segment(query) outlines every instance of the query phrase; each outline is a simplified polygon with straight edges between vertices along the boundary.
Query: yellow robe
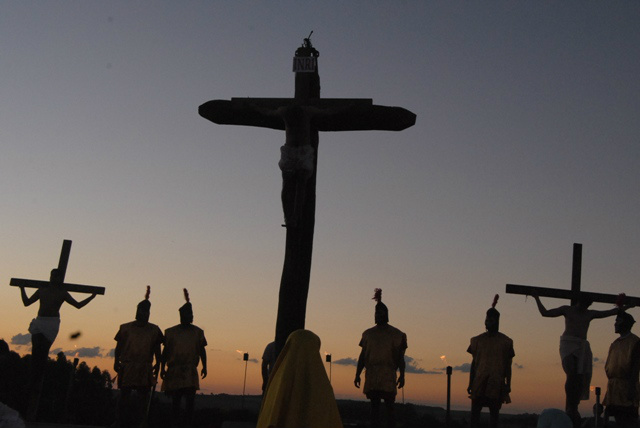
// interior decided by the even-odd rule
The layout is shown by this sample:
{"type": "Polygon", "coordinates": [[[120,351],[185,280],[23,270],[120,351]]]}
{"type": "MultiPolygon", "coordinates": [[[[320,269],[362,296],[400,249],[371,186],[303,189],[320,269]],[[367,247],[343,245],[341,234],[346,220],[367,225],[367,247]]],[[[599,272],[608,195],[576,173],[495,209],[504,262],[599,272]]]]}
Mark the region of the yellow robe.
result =
{"type": "Polygon", "coordinates": [[[333,391],[320,356],[320,338],[309,330],[296,330],[290,335],[273,368],[265,391],[256,428],[343,428],[333,391]]]}
{"type": "Polygon", "coordinates": [[[632,366],[639,356],[640,344],[640,339],[635,334],[631,333],[624,337],[616,339],[611,345],[605,365],[605,369],[608,379],[607,391],[603,401],[603,405],[607,406],[611,405],[623,407],[639,407],[639,395],[640,387],[637,375],[635,379],[631,379],[632,373],[632,366]],[[635,395],[630,395],[630,391],[635,391],[635,395]]]}

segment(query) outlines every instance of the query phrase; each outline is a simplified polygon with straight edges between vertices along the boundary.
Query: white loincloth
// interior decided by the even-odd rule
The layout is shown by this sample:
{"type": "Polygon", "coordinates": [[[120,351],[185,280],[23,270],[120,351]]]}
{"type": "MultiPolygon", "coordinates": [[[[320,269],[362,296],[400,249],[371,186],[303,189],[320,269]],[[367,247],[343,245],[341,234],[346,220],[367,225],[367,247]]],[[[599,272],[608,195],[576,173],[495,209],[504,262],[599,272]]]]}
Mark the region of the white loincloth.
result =
{"type": "Polygon", "coordinates": [[[38,316],[31,321],[28,331],[33,335],[36,334],[42,334],[52,343],[54,342],[57,336],[59,330],[60,324],[60,317],[48,317],[38,316]]]}
{"type": "Polygon", "coordinates": [[[282,171],[294,171],[313,172],[314,166],[314,155],[315,153],[313,147],[309,145],[297,146],[289,146],[285,145],[280,147],[281,153],[281,158],[279,162],[279,166],[282,171]]]}
{"type": "Polygon", "coordinates": [[[574,356],[578,359],[577,366],[577,374],[582,375],[583,379],[582,386],[581,400],[588,400],[589,398],[590,384],[592,376],[592,363],[593,357],[589,342],[585,339],[565,335],[560,336],[560,355],[563,362],[563,369],[566,371],[564,364],[565,357],[574,356]]]}

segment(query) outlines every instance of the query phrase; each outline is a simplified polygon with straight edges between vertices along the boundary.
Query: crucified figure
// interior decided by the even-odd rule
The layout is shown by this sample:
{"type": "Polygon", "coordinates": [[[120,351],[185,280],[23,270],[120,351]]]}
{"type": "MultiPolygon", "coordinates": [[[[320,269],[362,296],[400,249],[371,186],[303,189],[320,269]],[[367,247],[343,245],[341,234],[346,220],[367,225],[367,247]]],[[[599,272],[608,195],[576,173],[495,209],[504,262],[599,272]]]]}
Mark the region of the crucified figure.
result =
{"type": "Polygon", "coordinates": [[[279,118],[283,121],[285,128],[285,143],[280,149],[282,155],[278,164],[282,172],[283,183],[281,197],[285,221],[284,227],[297,227],[305,200],[307,182],[314,174],[316,162],[316,150],[312,145],[310,137],[313,120],[317,118],[322,118],[339,113],[350,108],[350,105],[336,108],[320,108],[313,106],[294,104],[271,109],[252,105],[253,109],[266,116],[279,118]]]}
{"type": "Polygon", "coordinates": [[[96,297],[95,292],[80,302],[76,301],[62,286],[63,281],[59,269],[52,269],[49,286],[40,288],[29,297],[26,293],[24,286],[20,286],[22,302],[26,307],[38,301],[40,302],[37,317],[33,319],[29,327],[29,331],[32,336],[32,363],[29,384],[30,396],[27,414],[27,420],[35,422],[42,385],[45,367],[50,349],[58,334],[60,323],[60,308],[66,302],[74,307],[79,309],[83,307],[96,297]]]}
{"type": "Polygon", "coordinates": [[[539,312],[544,317],[556,317],[563,316],[565,320],[565,329],[560,339],[560,352],[563,369],[566,375],[565,389],[566,397],[566,411],[576,427],[580,427],[580,415],[578,411],[579,401],[588,399],[592,370],[592,352],[587,337],[590,322],[595,319],[605,318],[619,314],[632,306],[625,305],[604,311],[592,310],[588,309],[592,302],[587,296],[581,295],[576,305],[565,305],[548,310],[542,303],[536,292],[532,294],[536,302],[539,312]]]}

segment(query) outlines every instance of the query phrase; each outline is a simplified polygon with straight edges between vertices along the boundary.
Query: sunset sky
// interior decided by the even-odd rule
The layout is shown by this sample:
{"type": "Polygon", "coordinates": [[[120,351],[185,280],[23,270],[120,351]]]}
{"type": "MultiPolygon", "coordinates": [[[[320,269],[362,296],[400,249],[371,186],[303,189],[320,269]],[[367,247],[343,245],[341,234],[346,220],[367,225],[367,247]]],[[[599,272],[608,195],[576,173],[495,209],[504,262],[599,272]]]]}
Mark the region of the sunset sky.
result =
{"type": "MultiPolygon", "coordinates": [[[[216,125],[198,116],[198,105],[210,100],[237,97],[292,97],[294,88],[293,54],[313,29],[312,42],[318,51],[322,98],[372,98],[375,104],[404,107],[417,115],[416,125],[402,132],[321,133],[318,155],[316,229],[306,327],[322,338],[322,353],[332,353],[332,381],[337,398],[365,399],[352,384],[362,331],[373,325],[373,289],[382,288],[392,324],[408,334],[409,367],[404,395],[406,402],[445,406],[446,366],[453,365],[453,408],[468,409],[468,339],[484,331],[484,316],[495,294],[500,293],[501,330],[515,342],[512,403],[503,410],[512,413],[564,407],[563,375],[557,350],[563,320],[541,318],[532,299],[504,293],[506,283],[570,288],[572,243],[583,243],[582,290],[640,296],[640,119],[640,1],[526,1],[268,1],[5,1],[0,3],[0,288],[0,334],[19,354],[29,353],[28,325],[38,306],[23,308],[18,288],[8,286],[11,277],[46,280],[57,263],[63,239],[73,240],[66,282],[105,286],[107,292],[79,311],[67,305],[61,310],[62,326],[53,350],[80,354],[88,364],[111,370],[117,326],[132,320],[147,283],[151,285],[151,321],[164,329],[177,324],[183,286],[190,291],[196,320],[208,338],[209,376],[203,383],[203,393],[242,393],[245,364],[239,351],[250,353],[246,392],[260,393],[260,358],[265,345],[273,339],[285,236],[280,199],[279,147],[284,143],[283,131],[216,125]]],[[[613,319],[594,320],[589,335],[595,358],[593,386],[606,387],[603,364],[614,338],[613,319]]],[[[543,299],[548,308],[567,303],[561,300],[543,299]]],[[[594,400],[580,406],[586,415],[594,400]]]]}

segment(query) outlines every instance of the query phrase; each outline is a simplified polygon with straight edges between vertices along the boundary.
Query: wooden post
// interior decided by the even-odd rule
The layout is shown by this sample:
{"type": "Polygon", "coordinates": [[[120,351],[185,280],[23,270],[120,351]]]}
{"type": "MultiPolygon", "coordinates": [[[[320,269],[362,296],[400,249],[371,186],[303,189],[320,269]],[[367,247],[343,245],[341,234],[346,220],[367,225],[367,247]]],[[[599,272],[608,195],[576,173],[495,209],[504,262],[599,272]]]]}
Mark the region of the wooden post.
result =
{"type": "Polygon", "coordinates": [[[452,368],[451,366],[447,366],[446,370],[447,380],[447,395],[446,410],[446,414],[445,427],[449,427],[451,423],[450,411],[451,391],[451,384],[452,368]]]}

